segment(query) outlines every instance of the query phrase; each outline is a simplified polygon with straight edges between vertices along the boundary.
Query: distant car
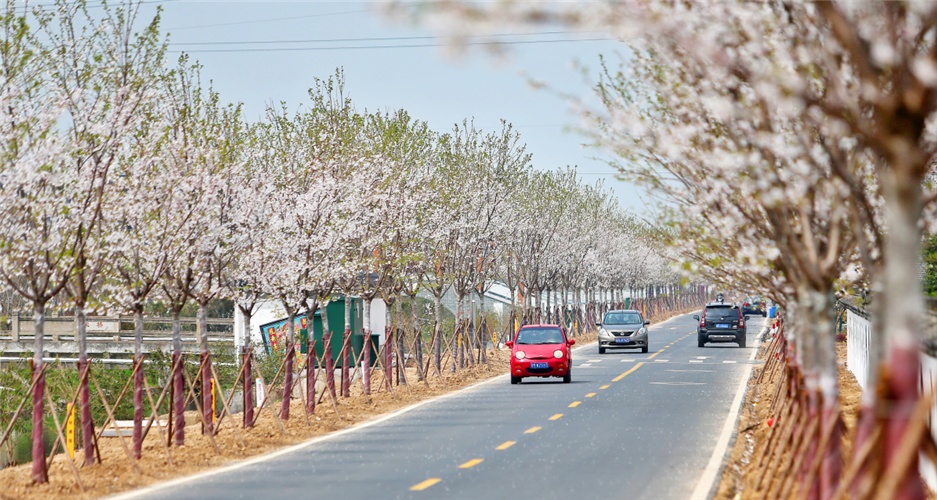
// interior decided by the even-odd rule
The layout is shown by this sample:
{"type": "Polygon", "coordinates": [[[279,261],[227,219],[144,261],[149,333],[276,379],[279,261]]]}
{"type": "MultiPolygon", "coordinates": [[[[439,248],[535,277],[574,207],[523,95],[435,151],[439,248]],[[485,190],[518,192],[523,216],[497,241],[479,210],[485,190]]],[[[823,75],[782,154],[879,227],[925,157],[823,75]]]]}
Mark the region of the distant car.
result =
{"type": "Polygon", "coordinates": [[[748,317],[743,315],[741,309],[736,305],[731,303],[713,302],[706,305],[701,314],[692,316],[698,321],[698,347],[704,347],[707,342],[737,342],[740,347],[746,347],[746,327],[745,323],[748,317]]]}
{"type": "Polygon", "coordinates": [[[646,326],[651,323],[645,320],[637,310],[613,310],[606,313],[602,321],[597,323],[599,327],[598,338],[598,354],[604,354],[608,348],[615,349],[627,348],[631,349],[640,348],[643,353],[647,353],[649,348],[648,332],[646,326]]]}
{"type": "Polygon", "coordinates": [[[767,312],[764,306],[764,303],[759,299],[751,298],[747,298],[742,304],[742,315],[755,315],[766,316],[767,312]]]}
{"type": "Polygon", "coordinates": [[[512,349],[510,364],[511,378],[511,384],[519,384],[524,377],[562,377],[564,383],[571,383],[571,346],[575,344],[575,340],[567,337],[563,328],[557,325],[540,324],[542,325],[526,325],[520,328],[514,340],[504,344],[512,349]]]}

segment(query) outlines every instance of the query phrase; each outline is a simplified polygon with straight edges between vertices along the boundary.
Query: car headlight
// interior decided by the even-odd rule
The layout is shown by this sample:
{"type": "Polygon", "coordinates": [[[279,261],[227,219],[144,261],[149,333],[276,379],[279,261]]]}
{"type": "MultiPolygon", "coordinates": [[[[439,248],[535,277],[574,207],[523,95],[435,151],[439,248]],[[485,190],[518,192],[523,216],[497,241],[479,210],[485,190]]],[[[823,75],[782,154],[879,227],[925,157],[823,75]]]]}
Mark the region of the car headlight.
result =
{"type": "Polygon", "coordinates": [[[601,326],[598,332],[599,335],[608,335],[608,332],[603,328],[601,326]]]}
{"type": "Polygon", "coordinates": [[[554,351],[554,357],[559,359],[564,357],[564,354],[562,350],[557,349],[557,350],[554,351]]]}
{"type": "Polygon", "coordinates": [[[646,333],[647,331],[647,329],[643,327],[637,332],[640,335],[642,335],[646,333]]]}
{"type": "Polygon", "coordinates": [[[516,359],[521,360],[523,360],[525,357],[526,356],[524,352],[522,351],[517,351],[515,354],[516,359]]]}

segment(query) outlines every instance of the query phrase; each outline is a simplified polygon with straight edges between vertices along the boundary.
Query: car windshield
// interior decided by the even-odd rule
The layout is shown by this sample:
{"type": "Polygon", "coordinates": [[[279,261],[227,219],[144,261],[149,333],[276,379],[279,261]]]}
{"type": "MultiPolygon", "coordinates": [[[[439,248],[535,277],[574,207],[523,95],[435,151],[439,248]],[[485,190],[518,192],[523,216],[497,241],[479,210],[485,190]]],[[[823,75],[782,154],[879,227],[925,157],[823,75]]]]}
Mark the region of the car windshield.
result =
{"type": "Polygon", "coordinates": [[[604,324],[633,324],[642,323],[642,321],[639,314],[631,312],[626,313],[622,312],[610,312],[605,317],[604,324]]]}
{"type": "Polygon", "coordinates": [[[563,343],[563,337],[561,331],[557,328],[526,328],[520,330],[517,335],[516,344],[556,344],[563,343]]]}

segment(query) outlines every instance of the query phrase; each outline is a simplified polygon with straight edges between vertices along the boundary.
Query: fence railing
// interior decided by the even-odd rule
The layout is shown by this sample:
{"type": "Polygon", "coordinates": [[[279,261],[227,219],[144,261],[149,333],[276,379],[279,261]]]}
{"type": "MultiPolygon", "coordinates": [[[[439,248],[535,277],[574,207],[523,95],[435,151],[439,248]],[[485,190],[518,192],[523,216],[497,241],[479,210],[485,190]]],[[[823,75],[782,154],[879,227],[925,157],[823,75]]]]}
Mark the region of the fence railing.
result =
{"type": "MultiPolygon", "coordinates": [[[[133,317],[128,316],[87,317],[87,333],[89,341],[133,341],[135,337],[133,317]]],[[[0,324],[0,340],[16,342],[35,339],[34,319],[13,314],[8,324],[0,324]]],[[[52,341],[73,341],[77,333],[74,317],[53,317],[44,319],[44,337],[52,341]]],[[[172,318],[154,317],[144,317],[143,341],[161,341],[171,337],[172,329],[172,318]]],[[[212,318],[207,320],[209,341],[233,341],[233,318],[212,318]]],[[[195,318],[180,318],[184,341],[194,341],[197,321],[195,318]]]]}
{"type": "MultiPolygon", "coordinates": [[[[871,323],[868,313],[853,306],[846,305],[847,347],[847,369],[852,372],[863,391],[868,390],[869,354],[869,346],[871,339],[871,323]]],[[[922,394],[927,394],[937,382],[937,358],[928,353],[925,344],[920,355],[921,362],[920,383],[922,394]]],[[[937,467],[927,456],[922,454],[920,465],[921,475],[932,490],[937,488],[937,467]]],[[[937,430],[933,424],[937,419],[937,403],[930,410],[928,426],[933,437],[937,441],[937,430]]],[[[928,319],[933,320],[930,313],[928,319]]]]}
{"type": "Polygon", "coordinates": [[[846,322],[847,330],[847,369],[852,372],[863,391],[867,389],[869,361],[869,345],[871,337],[871,324],[868,318],[851,309],[846,309],[847,318],[846,322]]]}

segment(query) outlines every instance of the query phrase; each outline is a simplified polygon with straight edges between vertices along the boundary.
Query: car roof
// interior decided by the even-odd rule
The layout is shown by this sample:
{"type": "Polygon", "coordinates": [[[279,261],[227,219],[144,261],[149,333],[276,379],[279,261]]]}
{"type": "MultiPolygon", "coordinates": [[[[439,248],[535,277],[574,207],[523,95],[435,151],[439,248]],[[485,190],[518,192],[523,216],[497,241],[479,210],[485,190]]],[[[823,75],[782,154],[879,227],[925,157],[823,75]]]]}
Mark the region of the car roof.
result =
{"type": "Polygon", "coordinates": [[[616,309],[614,310],[610,310],[606,312],[606,314],[613,313],[636,313],[640,314],[640,311],[632,309],[616,309]]]}
{"type": "Polygon", "coordinates": [[[731,302],[711,302],[705,305],[706,308],[734,308],[738,306],[731,302]]]}
{"type": "Polygon", "coordinates": [[[547,328],[549,327],[558,328],[562,329],[560,325],[554,324],[527,324],[529,325],[525,325],[521,326],[521,329],[534,328],[547,328]]]}

